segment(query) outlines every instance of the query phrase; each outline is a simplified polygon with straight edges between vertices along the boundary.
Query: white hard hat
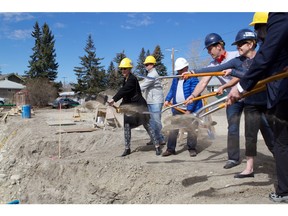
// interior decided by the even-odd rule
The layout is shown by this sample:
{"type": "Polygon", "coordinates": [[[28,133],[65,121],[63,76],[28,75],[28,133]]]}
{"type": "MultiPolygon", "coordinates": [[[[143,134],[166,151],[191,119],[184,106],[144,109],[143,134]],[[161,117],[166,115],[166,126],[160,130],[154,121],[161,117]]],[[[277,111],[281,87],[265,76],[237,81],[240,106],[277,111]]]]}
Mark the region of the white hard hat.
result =
{"type": "Polygon", "coordinates": [[[177,58],[175,62],[175,70],[177,71],[182,69],[186,67],[187,66],[189,66],[189,64],[185,58],[179,57],[181,58],[177,58]]]}

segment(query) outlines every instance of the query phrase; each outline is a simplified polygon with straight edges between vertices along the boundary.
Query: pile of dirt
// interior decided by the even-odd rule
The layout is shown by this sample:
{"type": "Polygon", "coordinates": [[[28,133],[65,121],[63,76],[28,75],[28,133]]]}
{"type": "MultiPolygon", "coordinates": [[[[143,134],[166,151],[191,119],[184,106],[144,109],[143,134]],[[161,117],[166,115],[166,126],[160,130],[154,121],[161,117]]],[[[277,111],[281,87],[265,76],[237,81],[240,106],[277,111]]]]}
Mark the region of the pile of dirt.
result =
{"type": "MultiPolygon", "coordinates": [[[[73,121],[74,109],[63,110],[47,109],[36,109],[32,117],[24,119],[19,116],[9,116],[6,123],[1,122],[0,145],[0,199],[2,204],[17,199],[23,204],[77,204],[130,204],[134,203],[145,204],[162,204],[166,203],[179,204],[209,204],[213,203],[222,204],[231,203],[236,204],[245,203],[250,204],[263,203],[271,203],[267,197],[269,192],[274,191],[275,175],[274,159],[267,149],[261,136],[259,137],[258,154],[255,160],[255,178],[239,179],[233,179],[234,174],[243,170],[245,166],[245,160],[237,167],[227,170],[222,168],[227,159],[226,146],[226,138],[227,126],[224,111],[213,114],[213,120],[217,122],[216,129],[216,139],[210,140],[204,127],[200,130],[197,157],[191,158],[187,152],[185,134],[179,138],[177,146],[177,154],[169,157],[156,156],[154,147],[145,145],[150,140],[145,130],[141,127],[132,130],[131,156],[120,157],[124,149],[124,138],[123,129],[110,126],[89,132],[58,133],[61,129],[92,128],[95,122],[93,109],[89,110],[84,107],[81,111],[81,121],[76,122],[72,125],[54,125],[50,123],[56,121],[66,122],[73,121]]],[[[244,159],[244,140],[242,127],[241,136],[241,155],[244,159]]],[[[167,116],[172,114],[166,112],[167,116]]]]}

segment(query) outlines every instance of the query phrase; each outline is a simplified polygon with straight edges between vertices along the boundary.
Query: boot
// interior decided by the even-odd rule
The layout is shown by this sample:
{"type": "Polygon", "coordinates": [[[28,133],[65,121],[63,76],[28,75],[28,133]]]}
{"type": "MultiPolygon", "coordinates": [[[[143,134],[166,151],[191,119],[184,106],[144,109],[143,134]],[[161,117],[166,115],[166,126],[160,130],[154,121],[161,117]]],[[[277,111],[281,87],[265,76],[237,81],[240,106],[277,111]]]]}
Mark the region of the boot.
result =
{"type": "Polygon", "coordinates": [[[130,147],[129,149],[125,149],[122,155],[120,156],[123,157],[129,155],[131,152],[130,147]]]}
{"type": "Polygon", "coordinates": [[[155,148],[156,152],[157,157],[158,156],[161,155],[162,151],[160,147],[161,146],[159,146],[155,148]]]}

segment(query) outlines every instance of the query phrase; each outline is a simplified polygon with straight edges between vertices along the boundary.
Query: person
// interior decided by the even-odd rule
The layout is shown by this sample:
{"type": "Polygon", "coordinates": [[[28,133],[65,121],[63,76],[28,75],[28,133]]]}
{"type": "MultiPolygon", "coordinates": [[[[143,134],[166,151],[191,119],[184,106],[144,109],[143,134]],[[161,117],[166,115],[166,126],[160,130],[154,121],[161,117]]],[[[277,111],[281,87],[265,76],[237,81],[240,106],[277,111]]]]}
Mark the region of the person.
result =
{"type": "MultiPolygon", "coordinates": [[[[161,116],[162,116],[161,112],[164,102],[164,97],[163,88],[160,80],[159,79],[153,80],[149,79],[145,79],[140,85],[141,91],[144,92],[144,97],[146,100],[148,105],[148,109],[151,114],[150,115],[150,124],[155,133],[156,137],[157,140],[160,145],[165,145],[165,142],[163,134],[161,133],[162,127],[161,116]]],[[[156,61],[155,57],[150,55],[151,56],[147,56],[143,64],[144,64],[148,73],[147,77],[151,77],[156,78],[160,76],[155,68],[156,61]]],[[[147,144],[148,145],[152,145],[154,141],[150,140],[147,144]]]]}
{"type": "Polygon", "coordinates": [[[121,60],[119,67],[121,69],[124,79],[123,86],[119,90],[108,103],[111,107],[116,102],[122,99],[120,107],[124,105],[129,106],[133,110],[137,110],[132,113],[124,113],[124,131],[125,145],[125,149],[122,155],[123,157],[129,155],[131,152],[130,146],[131,144],[131,129],[139,126],[143,125],[150,137],[153,142],[156,151],[156,155],[161,155],[161,150],[156,138],[154,131],[151,126],[149,122],[149,115],[143,113],[148,111],[147,104],[146,100],[143,98],[139,84],[137,79],[131,72],[133,67],[132,62],[129,58],[125,58],[121,60]]]}
{"type": "MultiPolygon", "coordinates": [[[[272,130],[268,123],[265,115],[266,111],[266,106],[267,102],[266,97],[266,91],[261,92],[244,98],[244,107],[245,129],[245,153],[247,162],[246,167],[241,173],[238,173],[233,177],[237,178],[241,178],[254,177],[254,158],[257,154],[257,139],[258,131],[260,130],[266,144],[271,153],[273,154],[274,138],[272,130]]],[[[194,70],[195,73],[201,72],[202,73],[216,71],[220,71],[224,70],[226,75],[232,75],[234,78],[229,82],[223,85],[217,90],[219,94],[223,94],[224,89],[229,88],[235,85],[245,73],[249,68],[256,54],[257,40],[257,36],[252,30],[248,29],[241,29],[237,34],[235,38],[235,42],[232,43],[232,45],[236,45],[240,56],[233,59],[223,64],[213,67],[206,68],[194,70]]]]}
{"type": "MultiPolygon", "coordinates": [[[[240,121],[241,117],[244,107],[243,101],[239,101],[230,106],[226,108],[226,115],[228,123],[227,149],[228,156],[228,160],[224,166],[225,169],[229,169],[236,166],[240,164],[240,121]]],[[[239,55],[238,51],[225,51],[225,43],[221,36],[215,33],[211,33],[206,36],[205,41],[205,47],[213,59],[207,67],[211,67],[219,65],[225,63],[239,55]]],[[[192,94],[186,99],[190,100],[200,95],[205,89],[212,77],[213,76],[206,76],[201,79],[199,83],[195,88],[192,94]]],[[[223,76],[217,76],[222,85],[230,81],[232,78],[231,76],[221,77],[223,76]]],[[[228,91],[231,89],[227,89],[228,91]]]]}
{"type": "MultiPolygon", "coordinates": [[[[169,91],[165,99],[164,106],[168,106],[172,100],[172,104],[176,104],[184,102],[193,91],[195,87],[199,81],[196,77],[186,80],[178,78],[173,78],[173,80],[169,91]]],[[[175,148],[176,150],[177,137],[180,129],[174,129],[169,131],[167,146],[167,150],[161,155],[164,157],[169,156],[176,153],[175,148]]],[[[195,131],[187,130],[187,145],[189,153],[191,157],[195,157],[197,154],[196,146],[197,144],[197,135],[196,131],[197,127],[194,127],[195,131]]],[[[176,59],[175,64],[175,69],[178,73],[178,75],[188,71],[189,65],[186,59],[181,57],[176,59]]],[[[202,107],[202,101],[198,100],[187,106],[184,105],[180,107],[183,111],[184,110],[186,115],[190,114],[196,111],[202,107]]],[[[172,108],[173,116],[182,114],[184,114],[173,108],[172,108]]]]}
{"type": "MultiPolygon", "coordinates": [[[[287,71],[288,61],[288,13],[274,13],[270,12],[268,18],[268,22],[260,24],[254,23],[254,28],[258,35],[264,33],[265,38],[255,57],[253,62],[246,74],[241,78],[239,83],[234,87],[232,89],[228,95],[227,104],[229,105],[240,99],[244,92],[249,91],[255,86],[258,81],[281,72],[283,71],[287,71]]],[[[270,201],[279,202],[288,202],[288,119],[287,111],[288,109],[288,79],[284,78],[267,84],[267,104],[269,119],[268,119],[273,131],[275,140],[274,145],[274,154],[278,184],[276,188],[276,191],[269,194],[270,201]]],[[[253,17],[257,16],[257,11],[253,17]]]]}

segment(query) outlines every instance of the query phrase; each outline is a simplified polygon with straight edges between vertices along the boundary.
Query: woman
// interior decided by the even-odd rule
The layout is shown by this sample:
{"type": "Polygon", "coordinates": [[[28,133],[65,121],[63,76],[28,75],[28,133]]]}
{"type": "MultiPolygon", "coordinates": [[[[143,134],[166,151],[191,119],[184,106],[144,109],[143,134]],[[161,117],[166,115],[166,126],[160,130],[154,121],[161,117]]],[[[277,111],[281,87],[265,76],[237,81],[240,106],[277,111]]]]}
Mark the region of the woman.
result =
{"type": "Polygon", "coordinates": [[[138,80],[131,72],[132,68],[133,68],[131,60],[128,58],[124,58],[120,63],[119,68],[121,69],[124,80],[123,85],[121,88],[113,97],[108,103],[111,106],[116,102],[122,99],[120,107],[124,105],[128,107],[131,112],[124,113],[124,127],[125,149],[121,156],[123,157],[129,155],[131,152],[130,146],[131,144],[131,129],[139,126],[143,125],[150,137],[155,147],[156,155],[161,155],[161,150],[156,138],[155,134],[150,125],[149,120],[149,115],[142,113],[148,111],[146,101],[143,97],[141,91],[138,80]]]}
{"type": "MultiPolygon", "coordinates": [[[[266,110],[267,99],[265,91],[244,98],[244,103],[245,127],[245,153],[247,162],[246,167],[242,172],[235,175],[234,178],[241,178],[254,177],[254,158],[257,154],[257,136],[259,128],[269,150],[273,155],[274,138],[272,130],[269,125],[265,116],[266,110]]],[[[233,59],[228,62],[218,66],[194,70],[195,73],[206,72],[220,71],[224,70],[225,74],[234,76],[234,78],[229,82],[219,87],[218,92],[220,94],[222,94],[224,89],[229,88],[233,86],[238,83],[240,79],[245,73],[249,68],[256,54],[257,40],[256,34],[249,29],[243,29],[238,32],[236,36],[235,41],[232,45],[236,45],[240,56],[233,59]]]]}

